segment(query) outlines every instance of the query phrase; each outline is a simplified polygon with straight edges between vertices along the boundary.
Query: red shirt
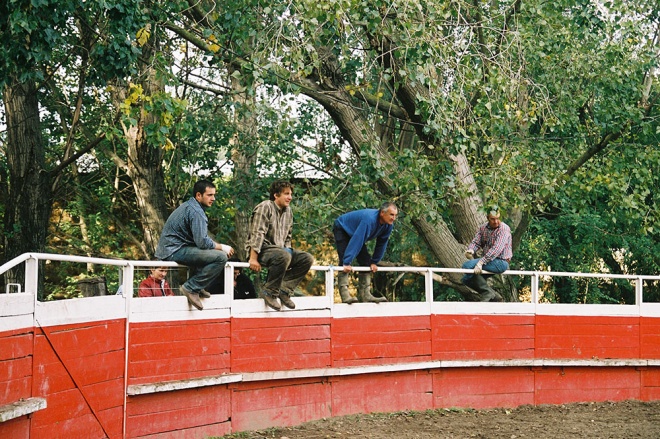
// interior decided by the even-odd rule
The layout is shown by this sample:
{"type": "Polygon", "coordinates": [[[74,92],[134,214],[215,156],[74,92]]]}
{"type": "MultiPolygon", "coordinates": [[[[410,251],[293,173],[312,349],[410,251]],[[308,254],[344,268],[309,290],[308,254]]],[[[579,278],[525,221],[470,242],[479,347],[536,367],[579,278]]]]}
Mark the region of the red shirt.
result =
{"type": "Polygon", "coordinates": [[[140,283],[138,290],[138,297],[146,297],[169,296],[174,296],[174,294],[166,280],[158,281],[152,277],[150,275],[140,283]]]}

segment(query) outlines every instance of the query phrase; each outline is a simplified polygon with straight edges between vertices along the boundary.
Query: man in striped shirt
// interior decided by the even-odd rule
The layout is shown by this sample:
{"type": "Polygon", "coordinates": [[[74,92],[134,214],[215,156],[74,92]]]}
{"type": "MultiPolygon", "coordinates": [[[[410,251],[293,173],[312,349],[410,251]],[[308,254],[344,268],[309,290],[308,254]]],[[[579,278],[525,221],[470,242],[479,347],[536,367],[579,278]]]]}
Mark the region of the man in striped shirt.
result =
{"type": "Polygon", "coordinates": [[[306,252],[296,250],[291,247],[292,236],[293,216],[290,206],[293,187],[288,181],[274,181],[270,187],[270,199],[260,203],[254,208],[251,219],[246,249],[249,255],[249,266],[254,272],[259,272],[263,266],[268,269],[267,280],[261,293],[266,305],[275,310],[281,310],[281,304],[291,309],[295,309],[295,304],[290,298],[294,290],[306,275],[313,264],[314,259],[312,255],[306,252]]]}
{"type": "Polygon", "coordinates": [[[481,226],[466,250],[465,255],[468,260],[461,267],[465,269],[472,269],[473,273],[466,273],[462,279],[462,283],[480,293],[482,301],[502,301],[501,295],[488,286],[486,279],[492,275],[482,276],[482,271],[487,271],[491,273],[501,273],[507,270],[512,256],[512,239],[510,227],[505,223],[501,222],[499,209],[495,208],[487,214],[488,223],[481,226]],[[482,249],[482,257],[474,260],[475,251],[482,249]]]}

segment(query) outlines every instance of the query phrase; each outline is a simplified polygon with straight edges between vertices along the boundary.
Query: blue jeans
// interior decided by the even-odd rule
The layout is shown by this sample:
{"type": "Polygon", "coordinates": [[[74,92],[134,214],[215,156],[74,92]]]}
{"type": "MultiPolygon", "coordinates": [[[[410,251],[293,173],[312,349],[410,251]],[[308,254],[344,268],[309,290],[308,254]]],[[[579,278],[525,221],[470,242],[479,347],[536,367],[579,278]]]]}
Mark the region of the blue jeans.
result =
{"type": "Polygon", "coordinates": [[[196,247],[186,246],[178,250],[165,260],[173,261],[187,266],[197,268],[196,272],[182,286],[192,292],[197,292],[210,286],[215,279],[223,275],[225,265],[228,259],[227,255],[224,251],[212,249],[200,249],[196,247]]]}
{"type": "MultiPolygon", "coordinates": [[[[483,270],[498,274],[505,271],[509,268],[509,264],[507,261],[498,258],[491,261],[483,266],[483,270]]],[[[462,264],[462,269],[473,269],[481,259],[471,259],[462,264]]],[[[465,273],[462,278],[462,282],[464,283],[473,277],[473,273],[465,273]]],[[[486,278],[490,277],[492,275],[482,275],[486,278]]]]}

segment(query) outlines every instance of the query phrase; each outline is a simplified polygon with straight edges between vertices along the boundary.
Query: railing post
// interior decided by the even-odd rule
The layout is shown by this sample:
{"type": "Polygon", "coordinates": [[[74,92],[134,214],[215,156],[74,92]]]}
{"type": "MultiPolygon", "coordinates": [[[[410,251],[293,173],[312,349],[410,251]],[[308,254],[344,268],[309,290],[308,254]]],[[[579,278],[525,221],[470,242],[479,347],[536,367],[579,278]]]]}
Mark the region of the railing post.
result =
{"type": "MultiPolygon", "coordinates": [[[[38,264],[39,262],[37,258],[32,256],[25,260],[25,292],[28,292],[34,294],[34,308],[36,312],[36,309],[38,300],[38,264]]],[[[36,325],[36,313],[35,314],[35,327],[36,325]]]]}
{"type": "Polygon", "coordinates": [[[636,301],[635,305],[640,306],[643,304],[643,278],[639,275],[636,280],[635,290],[636,294],[636,301]]]}
{"type": "Polygon", "coordinates": [[[531,300],[534,305],[538,304],[539,297],[538,293],[539,281],[539,273],[535,271],[532,275],[531,280],[531,300]]]}
{"type": "Polygon", "coordinates": [[[425,273],[425,299],[427,303],[431,304],[433,301],[433,271],[429,268],[428,268],[425,273]]]}
{"type": "Polygon", "coordinates": [[[325,281],[326,295],[330,309],[332,309],[334,305],[334,266],[329,266],[325,273],[325,281]]]}

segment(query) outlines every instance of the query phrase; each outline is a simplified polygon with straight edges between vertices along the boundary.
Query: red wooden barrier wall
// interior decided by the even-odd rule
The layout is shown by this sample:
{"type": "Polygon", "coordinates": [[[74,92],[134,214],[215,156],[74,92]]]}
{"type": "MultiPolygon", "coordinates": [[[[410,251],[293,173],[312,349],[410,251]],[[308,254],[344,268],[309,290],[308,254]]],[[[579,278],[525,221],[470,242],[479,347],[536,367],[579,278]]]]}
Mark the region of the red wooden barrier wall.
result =
{"type": "Polygon", "coordinates": [[[239,431],[294,424],[325,417],[377,411],[420,410],[444,407],[513,407],[523,404],[558,404],[583,401],[660,400],[660,317],[577,316],[506,314],[394,316],[380,317],[308,317],[282,313],[276,316],[130,323],[127,377],[125,371],[125,319],[13,330],[0,333],[0,405],[36,395],[47,399],[48,408],[0,424],[0,437],[22,438],[83,437],[122,437],[125,422],[125,437],[199,438],[239,431]],[[241,374],[240,382],[128,396],[124,407],[125,384],[132,386],[182,380],[201,379],[229,374],[241,374]],[[648,365],[611,365],[606,359],[648,360],[648,365]],[[415,363],[432,364],[415,368],[415,363]],[[587,366],[579,362],[597,362],[587,366]]]}

